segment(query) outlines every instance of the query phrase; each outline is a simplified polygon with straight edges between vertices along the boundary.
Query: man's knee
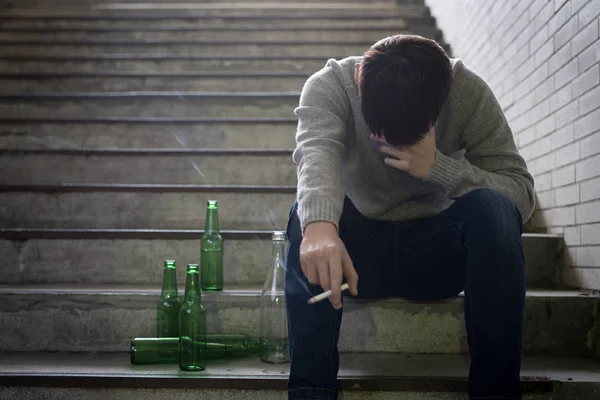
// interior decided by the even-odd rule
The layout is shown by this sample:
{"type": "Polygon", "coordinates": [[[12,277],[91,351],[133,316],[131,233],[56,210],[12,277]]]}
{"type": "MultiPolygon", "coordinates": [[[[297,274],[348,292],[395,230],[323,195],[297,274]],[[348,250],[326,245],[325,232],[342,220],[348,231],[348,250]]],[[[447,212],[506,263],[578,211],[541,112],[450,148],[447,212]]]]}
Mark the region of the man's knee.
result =
{"type": "Polygon", "coordinates": [[[521,215],[514,203],[508,196],[501,192],[489,189],[479,189],[466,194],[457,201],[460,201],[464,209],[468,214],[468,221],[482,228],[490,230],[499,230],[505,233],[521,233],[523,224],[521,215]]]}

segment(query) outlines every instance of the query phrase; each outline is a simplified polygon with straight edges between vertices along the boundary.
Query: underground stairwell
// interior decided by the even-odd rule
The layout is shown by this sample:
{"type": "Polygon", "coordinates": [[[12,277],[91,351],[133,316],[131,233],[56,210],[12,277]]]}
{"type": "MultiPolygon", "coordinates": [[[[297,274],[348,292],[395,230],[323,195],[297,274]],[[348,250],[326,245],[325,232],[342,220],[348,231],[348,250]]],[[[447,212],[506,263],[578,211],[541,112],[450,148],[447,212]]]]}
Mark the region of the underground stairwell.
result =
{"type": "MultiPolygon", "coordinates": [[[[202,293],[209,332],[241,332],[258,335],[260,289],[268,270],[272,231],[284,229],[296,189],[296,170],[291,158],[297,121],[293,112],[306,79],[329,59],[363,54],[376,40],[396,33],[414,33],[438,40],[451,52],[423,0],[318,2],[223,0],[166,2],[155,0],[23,0],[0,2],[0,255],[0,399],[264,399],[286,399],[288,365],[263,364],[257,358],[211,361],[204,372],[181,372],[176,365],[132,366],[129,362],[129,338],[154,336],[156,302],[160,293],[163,260],[177,259],[179,287],[183,286],[186,263],[198,263],[207,200],[218,199],[221,229],[225,242],[225,289],[221,292],[202,293]]],[[[380,301],[346,300],[339,347],[342,353],[339,380],[344,399],[466,399],[468,355],[461,297],[443,303],[417,304],[398,299],[380,301]]],[[[600,397],[599,296],[566,287],[558,280],[564,248],[561,235],[526,232],[523,237],[528,279],[524,332],[522,381],[526,400],[592,400],[600,397]]]]}

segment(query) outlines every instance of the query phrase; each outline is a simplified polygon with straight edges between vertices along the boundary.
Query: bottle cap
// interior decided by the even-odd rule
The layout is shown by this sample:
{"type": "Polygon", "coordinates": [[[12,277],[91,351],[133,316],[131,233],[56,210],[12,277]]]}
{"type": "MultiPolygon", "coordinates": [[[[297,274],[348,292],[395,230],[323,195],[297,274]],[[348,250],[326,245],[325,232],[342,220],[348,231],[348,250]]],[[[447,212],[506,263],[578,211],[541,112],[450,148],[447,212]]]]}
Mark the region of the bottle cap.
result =
{"type": "Polygon", "coordinates": [[[198,264],[188,264],[187,268],[187,272],[193,272],[197,273],[199,270],[198,264]]]}
{"type": "Polygon", "coordinates": [[[272,236],[272,240],[277,241],[285,241],[286,239],[286,232],[284,231],[274,231],[272,236]]]}

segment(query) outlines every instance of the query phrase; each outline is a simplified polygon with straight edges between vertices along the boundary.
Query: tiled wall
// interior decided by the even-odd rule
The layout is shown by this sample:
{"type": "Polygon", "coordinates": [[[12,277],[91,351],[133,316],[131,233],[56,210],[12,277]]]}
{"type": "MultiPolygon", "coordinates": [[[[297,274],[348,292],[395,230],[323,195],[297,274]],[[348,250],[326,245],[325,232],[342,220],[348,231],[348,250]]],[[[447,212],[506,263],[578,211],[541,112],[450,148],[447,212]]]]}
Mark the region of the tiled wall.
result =
{"type": "Polygon", "coordinates": [[[565,283],[579,287],[600,289],[600,0],[425,0],[456,57],[461,58],[490,84],[504,109],[520,149],[536,181],[538,209],[532,222],[535,226],[547,228],[547,232],[564,234],[567,250],[567,268],[564,272],[565,283]]]}

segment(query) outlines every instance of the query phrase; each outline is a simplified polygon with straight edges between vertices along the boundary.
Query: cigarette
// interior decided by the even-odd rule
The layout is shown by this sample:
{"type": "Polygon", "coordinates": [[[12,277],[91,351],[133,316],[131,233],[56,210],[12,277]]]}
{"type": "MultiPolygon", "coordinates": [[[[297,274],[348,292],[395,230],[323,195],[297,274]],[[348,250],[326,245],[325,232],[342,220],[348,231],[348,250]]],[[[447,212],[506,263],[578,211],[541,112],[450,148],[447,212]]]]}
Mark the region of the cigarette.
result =
{"type": "MultiPolygon", "coordinates": [[[[308,300],[307,304],[313,304],[317,302],[321,301],[331,296],[332,293],[331,290],[328,290],[324,292],[316,296],[315,296],[308,300]]],[[[347,283],[346,283],[342,285],[340,290],[342,291],[347,290],[349,286],[348,285],[347,283]]]]}

